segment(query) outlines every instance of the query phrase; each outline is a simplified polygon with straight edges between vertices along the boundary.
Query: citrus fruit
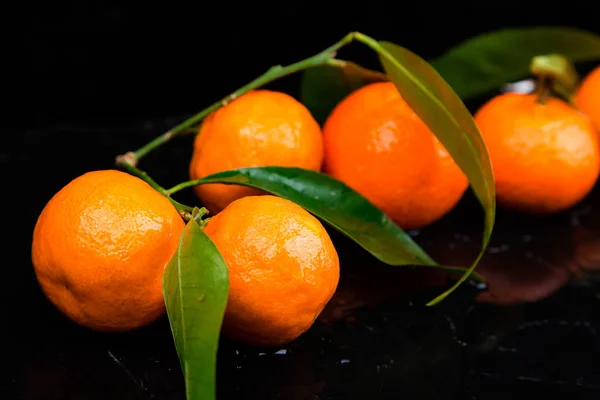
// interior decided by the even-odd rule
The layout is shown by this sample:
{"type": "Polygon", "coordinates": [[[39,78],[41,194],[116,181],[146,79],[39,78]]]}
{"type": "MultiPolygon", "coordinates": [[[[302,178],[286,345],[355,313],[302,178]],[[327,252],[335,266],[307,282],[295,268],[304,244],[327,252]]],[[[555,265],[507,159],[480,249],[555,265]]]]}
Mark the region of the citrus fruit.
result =
{"type": "Polygon", "coordinates": [[[75,322],[95,330],[104,331],[123,331],[143,326],[153,321],[163,314],[162,278],[165,266],[176,250],[185,223],[169,200],[140,179],[120,171],[102,170],[87,173],[75,178],[54,195],[41,211],[34,229],[32,247],[32,258],[35,274],[43,292],[56,307],[75,322]]]}
{"type": "MultiPolygon", "coordinates": [[[[204,119],[194,143],[193,155],[189,167],[190,178],[194,180],[222,171],[240,168],[270,166],[297,167],[316,171],[320,170],[323,157],[323,142],[321,129],[306,107],[292,97],[282,92],[266,90],[255,90],[249,92],[214,112],[204,119]]],[[[214,214],[234,200],[249,195],[265,194],[255,189],[238,185],[207,184],[195,186],[195,191],[204,205],[214,214]]]]}
{"type": "Polygon", "coordinates": [[[218,214],[210,219],[204,230],[220,251],[228,267],[230,284],[228,301],[223,324],[223,332],[229,337],[251,345],[269,347],[288,343],[310,328],[319,314],[335,292],[339,279],[339,259],[330,237],[318,219],[293,202],[270,195],[244,197],[234,201],[218,214]]]}
{"type": "Polygon", "coordinates": [[[329,115],[323,128],[325,150],[324,171],[331,176],[343,182],[364,196],[384,212],[401,227],[406,229],[423,227],[439,219],[456,205],[468,186],[468,180],[443,146],[403,99],[392,82],[379,82],[367,85],[351,93],[338,104],[329,115]]]}
{"type": "Polygon", "coordinates": [[[542,104],[538,102],[536,94],[507,93],[495,97],[486,103],[476,112],[474,117],[488,149],[495,177],[498,203],[508,208],[536,214],[552,213],[564,210],[576,204],[588,194],[597,180],[600,170],[600,155],[598,137],[589,119],[560,99],[550,97],[542,104]]]}
{"type": "Polygon", "coordinates": [[[600,130],[600,67],[596,67],[593,71],[586,76],[582,82],[576,94],[576,104],[593,122],[598,130],[600,130]]]}

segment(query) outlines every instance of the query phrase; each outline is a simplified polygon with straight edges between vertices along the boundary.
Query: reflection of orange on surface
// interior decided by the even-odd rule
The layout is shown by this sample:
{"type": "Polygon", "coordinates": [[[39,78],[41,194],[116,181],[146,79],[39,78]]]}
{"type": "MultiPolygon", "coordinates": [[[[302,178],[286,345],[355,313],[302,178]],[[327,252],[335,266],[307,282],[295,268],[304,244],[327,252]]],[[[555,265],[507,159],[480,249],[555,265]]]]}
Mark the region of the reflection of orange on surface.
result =
{"type": "Polygon", "coordinates": [[[222,330],[231,338],[257,346],[274,346],[284,344],[291,341],[310,328],[316,318],[331,298],[336,289],[339,279],[339,259],[330,237],[318,219],[292,201],[269,195],[259,196],[248,196],[233,202],[221,212],[210,219],[204,231],[214,242],[225,259],[229,272],[230,288],[227,307],[222,330]]]}
{"type": "MultiPolygon", "coordinates": [[[[305,106],[287,94],[268,90],[257,90],[249,92],[214,112],[204,119],[194,143],[193,155],[189,167],[190,178],[194,180],[222,171],[241,168],[269,166],[297,167],[316,171],[320,171],[323,157],[323,140],[320,127],[305,106]]],[[[220,211],[234,200],[244,196],[262,194],[259,190],[238,185],[208,184],[194,187],[203,204],[213,213],[220,211]]]]}
{"type": "Polygon", "coordinates": [[[402,98],[392,82],[381,82],[367,85],[355,91],[342,100],[329,115],[323,129],[325,148],[324,171],[333,177],[342,181],[364,196],[381,209],[400,226],[405,229],[422,227],[436,221],[450,211],[458,202],[468,186],[468,180],[439,141],[402,98]]]}
{"type": "Polygon", "coordinates": [[[381,302],[402,298],[406,298],[410,295],[427,288],[436,287],[441,291],[448,282],[449,278],[454,278],[446,271],[434,268],[392,268],[388,265],[380,264],[371,260],[360,261],[360,264],[353,264],[351,259],[343,263],[345,272],[341,279],[335,294],[321,314],[318,319],[325,322],[334,322],[344,317],[353,310],[361,307],[372,306],[381,302]]]}
{"type": "Polygon", "coordinates": [[[576,95],[576,104],[593,122],[598,130],[600,131],[600,67],[596,67],[593,71],[584,78],[576,95]]]}
{"type": "Polygon", "coordinates": [[[572,261],[562,265],[553,265],[532,260],[523,260],[516,264],[513,257],[501,257],[491,261],[483,262],[477,269],[487,282],[488,290],[477,297],[478,301],[487,303],[500,304],[517,304],[527,302],[534,302],[544,299],[557,291],[569,281],[571,274],[572,261]]]}
{"type": "Polygon", "coordinates": [[[589,193],[596,182],[600,173],[600,152],[598,136],[590,121],[565,102],[555,98],[548,98],[544,105],[537,103],[535,95],[527,94],[508,93],[493,98],[477,111],[474,117],[488,149],[495,175],[498,203],[510,208],[533,213],[549,213],[561,211],[571,207],[583,199],[589,193]]]}
{"type": "Polygon", "coordinates": [[[574,226],[574,238],[575,246],[574,253],[578,268],[577,272],[590,271],[600,271],[600,232],[591,230],[580,225],[574,226]]]}

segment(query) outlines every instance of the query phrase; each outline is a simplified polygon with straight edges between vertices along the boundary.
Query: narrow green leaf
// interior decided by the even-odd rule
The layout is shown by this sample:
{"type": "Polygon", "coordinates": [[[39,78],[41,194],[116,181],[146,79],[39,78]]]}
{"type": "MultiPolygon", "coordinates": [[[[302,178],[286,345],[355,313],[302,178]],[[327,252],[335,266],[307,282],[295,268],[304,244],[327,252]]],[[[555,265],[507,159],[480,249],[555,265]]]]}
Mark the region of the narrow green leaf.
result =
{"type": "Polygon", "coordinates": [[[301,101],[311,112],[314,118],[320,123],[324,123],[331,110],[347,95],[351,92],[369,83],[380,81],[387,80],[386,76],[380,72],[367,69],[351,62],[344,61],[340,61],[339,66],[323,66],[311,68],[303,72],[300,91],[300,97],[301,101]]]}
{"type": "MultiPolygon", "coordinates": [[[[299,168],[269,166],[271,167],[245,168],[220,172],[195,181],[194,184],[220,183],[225,184],[237,184],[256,188],[292,201],[309,211],[354,241],[384,263],[392,265],[416,265],[433,266],[450,272],[464,274],[467,268],[440,266],[432,259],[400,228],[391,221],[386,215],[361,195],[340,181],[321,173],[299,168]]],[[[483,278],[477,275],[476,279],[483,281],[483,278]]]]}
{"type": "Polygon", "coordinates": [[[434,67],[463,99],[485,94],[506,84],[527,77],[532,58],[539,55],[560,54],[575,62],[589,61],[600,59],[600,35],[574,28],[564,27],[527,27],[525,28],[509,28],[484,34],[462,42],[431,62],[434,67]]]}
{"type": "Polygon", "coordinates": [[[475,268],[488,246],[495,220],[495,184],[490,160],[483,140],[471,114],[458,96],[433,67],[420,57],[406,49],[389,42],[380,42],[377,44],[370,44],[379,54],[384,69],[399,91],[402,96],[414,111],[427,125],[449,152],[457,164],[469,179],[472,188],[483,207],[485,214],[485,223],[482,250],[468,272],[451,288],[428,304],[436,304],[457,288],[475,268]]]}
{"type": "Polygon", "coordinates": [[[221,326],[226,306],[229,287],[227,266],[217,248],[195,220],[191,219],[187,224],[181,238],[178,249],[167,265],[163,279],[163,294],[170,324],[185,381],[187,400],[210,400],[216,398],[216,360],[221,326]]]}

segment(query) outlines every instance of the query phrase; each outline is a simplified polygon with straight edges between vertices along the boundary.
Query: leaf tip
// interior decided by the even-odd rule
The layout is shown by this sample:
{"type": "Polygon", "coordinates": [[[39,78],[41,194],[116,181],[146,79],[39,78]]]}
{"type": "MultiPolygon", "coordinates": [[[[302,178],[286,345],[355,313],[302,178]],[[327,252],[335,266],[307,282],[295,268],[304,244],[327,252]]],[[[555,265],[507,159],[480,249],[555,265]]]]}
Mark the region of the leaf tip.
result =
{"type": "Polygon", "coordinates": [[[427,307],[430,307],[438,304],[446,298],[453,290],[454,289],[451,289],[439,295],[435,298],[431,300],[427,303],[426,304],[427,307]]]}

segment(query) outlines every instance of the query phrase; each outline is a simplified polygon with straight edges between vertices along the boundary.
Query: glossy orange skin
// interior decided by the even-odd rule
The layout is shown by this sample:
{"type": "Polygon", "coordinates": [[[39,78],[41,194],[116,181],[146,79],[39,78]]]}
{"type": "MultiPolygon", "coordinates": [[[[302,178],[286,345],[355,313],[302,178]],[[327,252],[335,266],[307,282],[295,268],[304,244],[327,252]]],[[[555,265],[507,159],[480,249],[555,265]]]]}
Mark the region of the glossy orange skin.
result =
{"type": "Polygon", "coordinates": [[[337,287],[340,272],[338,255],[328,234],[318,219],[291,201],[269,195],[244,197],[233,202],[208,222],[205,231],[223,255],[229,271],[230,290],[222,331],[230,337],[254,346],[268,347],[281,345],[290,342],[310,328],[319,314],[332,297],[337,287]]]}
{"type": "MultiPolygon", "coordinates": [[[[306,107],[292,97],[284,93],[267,90],[256,90],[249,92],[225,106],[210,114],[203,122],[194,143],[194,150],[189,169],[190,179],[195,180],[218,172],[239,168],[269,166],[298,167],[320,172],[323,156],[323,141],[321,129],[306,107]]],[[[238,185],[208,184],[196,186],[195,190],[203,204],[213,213],[217,213],[234,200],[249,195],[256,195],[264,193],[255,189],[238,185]]]]}
{"type": "Polygon", "coordinates": [[[597,130],[600,131],[600,67],[596,67],[593,71],[586,76],[582,82],[576,94],[576,103],[583,113],[587,115],[593,122],[597,130]]]}
{"type": "Polygon", "coordinates": [[[164,267],[176,250],[184,225],[182,218],[168,200],[139,178],[114,170],[103,170],[86,173],[71,181],[52,197],[41,212],[34,229],[32,248],[32,259],[35,273],[42,290],[51,302],[68,317],[79,324],[98,331],[125,331],[146,325],[160,317],[164,312],[164,303],[162,295],[162,279],[164,267]]]}
{"type": "Polygon", "coordinates": [[[545,104],[538,104],[535,94],[508,93],[496,96],[481,107],[474,117],[488,149],[494,171],[498,203],[508,208],[535,214],[555,213],[570,208],[584,198],[591,190],[598,178],[600,171],[600,156],[598,136],[589,120],[565,102],[556,98],[549,98],[545,104]]]}
{"type": "Polygon", "coordinates": [[[368,85],[356,90],[341,101],[330,114],[323,128],[325,147],[324,171],[359,192],[387,214],[399,226],[406,229],[423,227],[432,223],[446,214],[457,204],[468,186],[468,180],[439,141],[402,98],[392,82],[382,82],[368,85]]]}

